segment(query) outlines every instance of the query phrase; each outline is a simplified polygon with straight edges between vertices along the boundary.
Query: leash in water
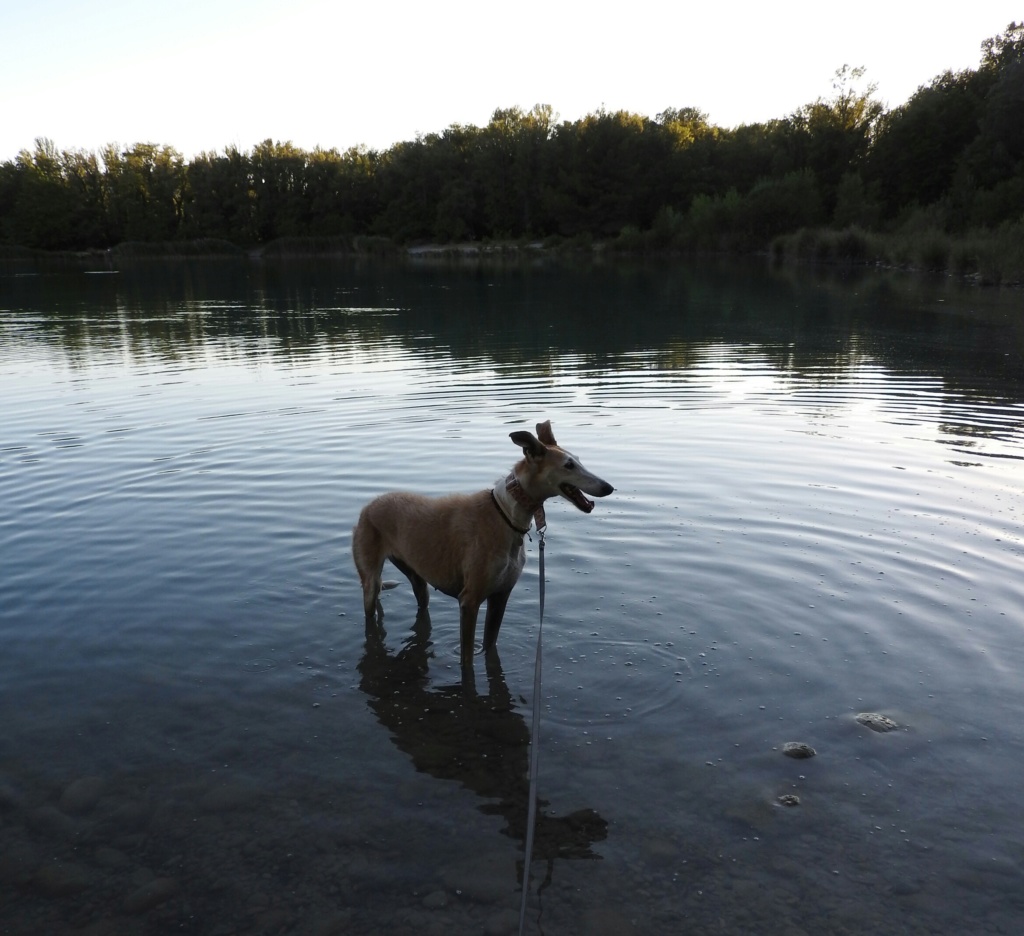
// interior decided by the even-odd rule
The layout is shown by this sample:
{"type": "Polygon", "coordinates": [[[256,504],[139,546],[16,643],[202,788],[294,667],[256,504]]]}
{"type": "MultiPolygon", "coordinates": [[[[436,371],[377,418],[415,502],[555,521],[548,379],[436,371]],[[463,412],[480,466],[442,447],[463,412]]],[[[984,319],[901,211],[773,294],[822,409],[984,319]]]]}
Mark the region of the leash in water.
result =
{"type": "Polygon", "coordinates": [[[537,529],[539,544],[539,619],[535,663],[529,770],[528,812],[527,819],[522,886],[522,895],[519,926],[519,936],[524,932],[530,876],[530,872],[536,816],[538,764],[539,760],[539,730],[542,663],[542,631],[544,611],[545,585],[544,553],[546,524],[538,524],[537,529]]]}

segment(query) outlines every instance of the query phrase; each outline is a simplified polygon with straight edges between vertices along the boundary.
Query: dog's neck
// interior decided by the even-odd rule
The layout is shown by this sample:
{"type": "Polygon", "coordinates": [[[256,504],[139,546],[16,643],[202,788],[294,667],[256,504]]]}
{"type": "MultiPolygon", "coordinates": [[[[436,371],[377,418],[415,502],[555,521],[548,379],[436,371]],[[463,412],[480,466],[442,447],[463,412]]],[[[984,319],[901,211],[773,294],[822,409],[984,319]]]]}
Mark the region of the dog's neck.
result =
{"type": "Polygon", "coordinates": [[[527,493],[513,470],[503,479],[496,482],[492,490],[492,494],[496,505],[504,518],[512,528],[522,535],[527,534],[532,520],[539,531],[547,525],[542,502],[534,501],[527,493]]]}

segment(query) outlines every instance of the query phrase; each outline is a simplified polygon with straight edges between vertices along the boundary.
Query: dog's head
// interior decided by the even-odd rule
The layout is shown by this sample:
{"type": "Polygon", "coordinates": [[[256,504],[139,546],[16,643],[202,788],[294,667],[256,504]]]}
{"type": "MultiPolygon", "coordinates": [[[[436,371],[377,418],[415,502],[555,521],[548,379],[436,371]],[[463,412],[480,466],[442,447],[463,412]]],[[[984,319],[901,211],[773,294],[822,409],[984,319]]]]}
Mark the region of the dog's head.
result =
{"type": "Polygon", "coordinates": [[[559,446],[553,435],[550,420],[537,424],[537,436],[525,430],[510,433],[511,440],[523,449],[528,477],[520,479],[531,495],[539,500],[560,494],[582,511],[588,513],[593,510],[595,504],[584,495],[603,497],[612,493],[614,488],[607,482],[585,469],[577,457],[559,446]]]}

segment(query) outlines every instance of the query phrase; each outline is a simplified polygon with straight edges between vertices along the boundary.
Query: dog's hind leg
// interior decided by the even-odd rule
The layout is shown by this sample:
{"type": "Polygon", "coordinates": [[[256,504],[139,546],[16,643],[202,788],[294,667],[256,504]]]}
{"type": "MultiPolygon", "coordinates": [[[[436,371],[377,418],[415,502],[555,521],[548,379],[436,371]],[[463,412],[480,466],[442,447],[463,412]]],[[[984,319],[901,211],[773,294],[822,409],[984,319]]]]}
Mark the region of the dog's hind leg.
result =
{"type": "Polygon", "coordinates": [[[506,606],[511,593],[511,589],[505,591],[497,592],[488,597],[483,640],[483,650],[488,651],[494,648],[496,642],[506,606]]]}
{"type": "Polygon", "coordinates": [[[426,581],[406,563],[392,555],[388,557],[393,564],[410,580],[419,610],[426,610],[429,600],[429,593],[426,581]]]}

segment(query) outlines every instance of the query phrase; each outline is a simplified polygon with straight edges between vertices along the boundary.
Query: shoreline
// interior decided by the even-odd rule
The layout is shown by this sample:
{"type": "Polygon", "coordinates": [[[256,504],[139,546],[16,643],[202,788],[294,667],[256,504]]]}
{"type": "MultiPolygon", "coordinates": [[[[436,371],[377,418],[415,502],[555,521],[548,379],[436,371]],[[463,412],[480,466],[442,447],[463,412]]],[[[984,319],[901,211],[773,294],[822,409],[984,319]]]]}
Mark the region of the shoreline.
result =
{"type": "MultiPolygon", "coordinates": [[[[858,232],[857,236],[872,244],[871,252],[848,255],[826,249],[830,242],[849,236],[849,232],[815,230],[782,237],[762,251],[623,250],[612,240],[599,242],[586,238],[548,240],[427,243],[400,246],[384,238],[371,237],[310,239],[285,239],[245,249],[227,241],[131,242],[104,249],[50,251],[0,244],[0,268],[29,266],[83,268],[83,272],[113,272],[118,262],[154,262],[243,260],[254,263],[328,260],[458,262],[516,261],[625,263],[638,261],[659,263],[709,258],[759,260],[778,268],[891,272],[943,277],[983,288],[1022,288],[1024,275],[992,275],[973,268],[954,269],[952,265],[914,263],[904,240],[891,235],[858,232]],[[885,255],[878,245],[889,239],[895,244],[885,255]],[[819,246],[816,250],[801,249],[807,241],[819,246]],[[898,260],[892,256],[899,251],[904,255],[898,260]]],[[[943,236],[947,261],[970,249],[971,239],[943,236]]]]}

